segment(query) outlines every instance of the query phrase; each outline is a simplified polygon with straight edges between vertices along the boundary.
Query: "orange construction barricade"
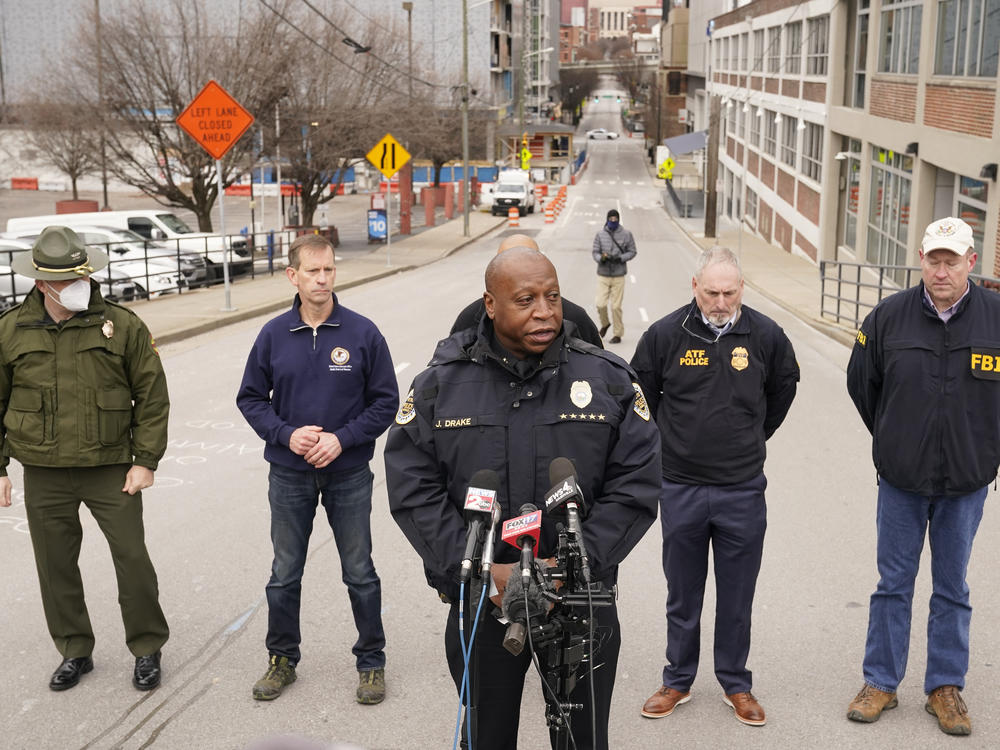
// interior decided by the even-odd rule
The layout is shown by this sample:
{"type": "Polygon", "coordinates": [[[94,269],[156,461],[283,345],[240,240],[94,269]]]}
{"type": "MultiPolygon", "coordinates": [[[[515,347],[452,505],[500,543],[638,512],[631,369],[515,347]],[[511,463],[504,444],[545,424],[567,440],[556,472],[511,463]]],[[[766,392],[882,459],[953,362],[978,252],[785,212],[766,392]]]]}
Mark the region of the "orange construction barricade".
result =
{"type": "Polygon", "coordinates": [[[519,227],[519,213],[518,208],[511,206],[508,211],[508,227],[519,227]]]}

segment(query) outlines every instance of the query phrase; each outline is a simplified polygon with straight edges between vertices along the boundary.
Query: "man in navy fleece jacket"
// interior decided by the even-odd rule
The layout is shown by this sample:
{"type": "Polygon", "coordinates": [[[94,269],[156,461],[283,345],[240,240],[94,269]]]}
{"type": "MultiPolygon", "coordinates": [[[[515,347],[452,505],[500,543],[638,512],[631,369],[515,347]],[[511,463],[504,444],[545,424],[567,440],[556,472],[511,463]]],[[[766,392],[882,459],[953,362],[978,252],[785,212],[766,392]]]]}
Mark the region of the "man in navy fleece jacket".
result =
{"type": "Polygon", "coordinates": [[[269,654],[268,672],[253,686],[253,699],[274,700],[295,678],[299,660],[301,583],[316,506],[321,500],[336,541],[359,637],[353,648],[360,679],[355,698],[362,704],[380,703],[384,698],[385,639],[381,618],[381,586],[371,556],[370,519],[373,475],[369,467],[376,439],[388,428],[398,407],[398,387],[388,347],[377,327],[368,319],[342,306],[333,291],[335,277],[334,250],[327,238],[305,234],[290,245],[287,276],[298,292],[289,311],[269,321],[261,330],[249,355],[236,403],[249,424],[266,443],[264,457],[270,464],[268,489],[274,559],[266,593],[269,615],[266,644],[269,654]]]}

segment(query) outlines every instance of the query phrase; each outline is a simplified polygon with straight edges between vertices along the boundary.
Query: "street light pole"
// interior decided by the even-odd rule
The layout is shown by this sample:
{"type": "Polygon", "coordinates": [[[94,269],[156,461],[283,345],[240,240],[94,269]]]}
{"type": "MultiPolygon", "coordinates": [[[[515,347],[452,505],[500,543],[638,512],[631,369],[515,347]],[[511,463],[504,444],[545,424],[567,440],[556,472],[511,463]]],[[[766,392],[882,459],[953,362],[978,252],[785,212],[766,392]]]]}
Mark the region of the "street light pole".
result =
{"type": "Polygon", "coordinates": [[[463,66],[462,75],[463,79],[462,88],[462,141],[463,163],[463,236],[470,237],[470,204],[471,196],[469,174],[469,88],[468,37],[468,0],[462,0],[462,40],[463,66]]]}

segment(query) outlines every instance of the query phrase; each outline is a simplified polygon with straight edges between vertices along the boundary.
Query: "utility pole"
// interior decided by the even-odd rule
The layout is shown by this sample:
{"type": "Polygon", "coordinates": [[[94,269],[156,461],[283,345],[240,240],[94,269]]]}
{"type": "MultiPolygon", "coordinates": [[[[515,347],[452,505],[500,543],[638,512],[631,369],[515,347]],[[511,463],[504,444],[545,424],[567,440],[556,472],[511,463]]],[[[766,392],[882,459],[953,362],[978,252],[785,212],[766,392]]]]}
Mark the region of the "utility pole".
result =
{"type": "Polygon", "coordinates": [[[706,237],[717,238],[717,192],[716,188],[718,169],[718,161],[721,120],[721,98],[717,95],[713,95],[710,102],[709,135],[705,173],[706,177],[705,228],[704,233],[706,237]]]}
{"type": "Polygon", "coordinates": [[[402,8],[407,12],[408,20],[408,71],[409,75],[408,88],[409,99],[412,104],[413,97],[413,66],[412,43],[412,17],[413,1],[407,0],[402,3],[402,8]]]}
{"type": "Polygon", "coordinates": [[[462,86],[462,133],[463,177],[462,185],[463,195],[463,236],[470,237],[470,203],[471,197],[469,173],[469,97],[470,93],[469,82],[468,43],[468,0],[462,0],[462,51],[463,55],[462,86]]]}
{"type": "Polygon", "coordinates": [[[95,0],[95,10],[97,62],[98,95],[99,109],[102,120],[100,126],[100,152],[102,180],[103,200],[102,210],[109,210],[106,152],[106,146],[103,128],[105,118],[104,103],[102,55],[103,46],[102,41],[101,27],[100,0],[95,0]]]}

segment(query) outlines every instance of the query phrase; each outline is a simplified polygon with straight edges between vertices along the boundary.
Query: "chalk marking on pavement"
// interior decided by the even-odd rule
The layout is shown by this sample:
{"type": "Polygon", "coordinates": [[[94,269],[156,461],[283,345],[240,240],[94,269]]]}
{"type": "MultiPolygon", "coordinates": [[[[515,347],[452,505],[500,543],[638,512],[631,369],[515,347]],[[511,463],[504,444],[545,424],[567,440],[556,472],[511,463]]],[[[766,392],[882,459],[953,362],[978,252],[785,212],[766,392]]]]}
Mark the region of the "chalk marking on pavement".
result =
{"type": "Polygon", "coordinates": [[[646,323],[649,322],[649,317],[647,312],[644,307],[639,307],[638,309],[642,322],[646,323]]]}
{"type": "Polygon", "coordinates": [[[242,628],[251,615],[256,611],[263,601],[264,597],[263,596],[228,626],[225,631],[226,634],[232,633],[242,628]]]}
{"type": "Polygon", "coordinates": [[[394,371],[397,376],[411,365],[407,362],[402,362],[395,366],[394,371]]]}

